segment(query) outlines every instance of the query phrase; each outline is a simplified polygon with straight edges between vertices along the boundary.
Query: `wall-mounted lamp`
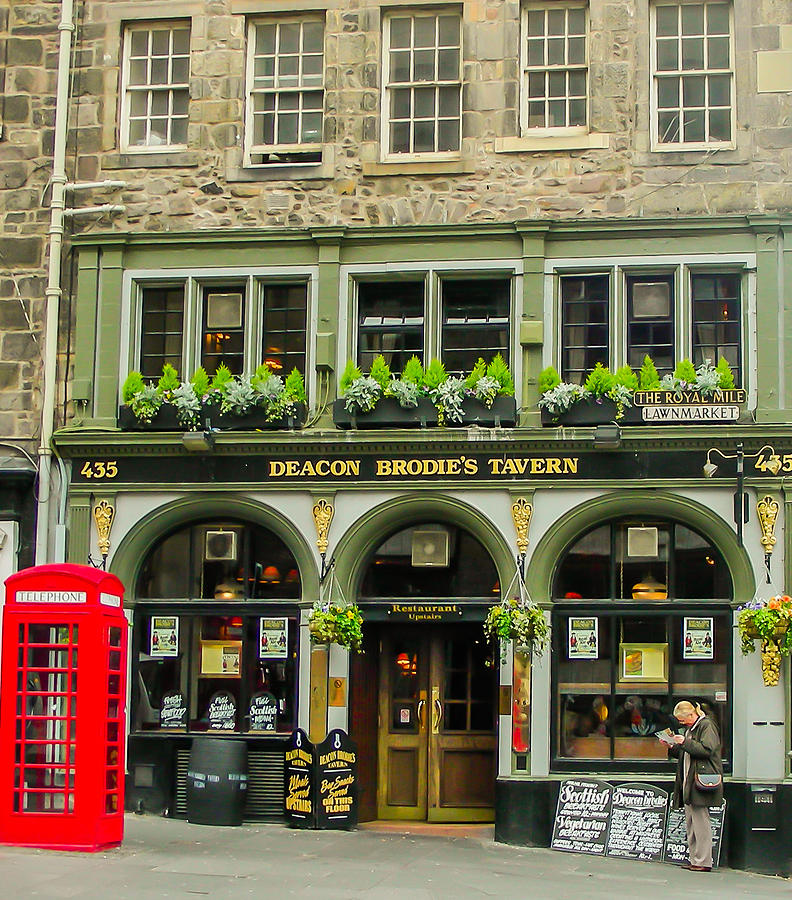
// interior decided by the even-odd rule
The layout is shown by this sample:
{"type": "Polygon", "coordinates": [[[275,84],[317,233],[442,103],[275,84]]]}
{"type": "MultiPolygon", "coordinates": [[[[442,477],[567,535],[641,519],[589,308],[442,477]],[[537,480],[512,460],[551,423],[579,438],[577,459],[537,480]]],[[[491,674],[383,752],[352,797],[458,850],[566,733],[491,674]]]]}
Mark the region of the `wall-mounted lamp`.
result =
{"type": "Polygon", "coordinates": [[[737,454],[727,454],[717,448],[710,448],[707,452],[706,462],[702,469],[704,476],[711,479],[720,468],[710,459],[713,453],[718,454],[722,460],[737,459],[737,470],[739,475],[742,468],[742,460],[747,459],[759,459],[766,450],[769,454],[757,467],[763,471],[767,471],[776,476],[783,466],[781,458],[770,445],[764,445],[757,453],[745,454],[742,450],[742,444],[737,444],[737,454]]]}
{"type": "Polygon", "coordinates": [[[594,449],[618,449],[621,445],[621,431],[619,425],[615,423],[605,423],[596,426],[594,432],[594,449]]]}
{"type": "Polygon", "coordinates": [[[732,454],[725,453],[717,448],[710,448],[707,452],[706,462],[702,469],[704,476],[711,479],[719,468],[711,459],[712,454],[716,454],[723,460],[735,459],[736,463],[737,489],[734,496],[734,518],[738,539],[741,545],[743,541],[743,525],[749,521],[748,498],[744,490],[744,462],[746,458],[756,460],[756,468],[763,472],[767,471],[776,476],[782,467],[782,460],[771,445],[765,445],[754,453],[744,454],[743,443],[739,442],[736,446],[736,453],[732,454]],[[763,457],[766,452],[768,456],[763,457]]]}
{"type": "Polygon", "coordinates": [[[200,431],[185,432],[182,436],[182,443],[185,449],[191,452],[206,453],[211,452],[214,448],[216,430],[211,427],[210,421],[208,418],[205,423],[205,428],[200,431]]]}

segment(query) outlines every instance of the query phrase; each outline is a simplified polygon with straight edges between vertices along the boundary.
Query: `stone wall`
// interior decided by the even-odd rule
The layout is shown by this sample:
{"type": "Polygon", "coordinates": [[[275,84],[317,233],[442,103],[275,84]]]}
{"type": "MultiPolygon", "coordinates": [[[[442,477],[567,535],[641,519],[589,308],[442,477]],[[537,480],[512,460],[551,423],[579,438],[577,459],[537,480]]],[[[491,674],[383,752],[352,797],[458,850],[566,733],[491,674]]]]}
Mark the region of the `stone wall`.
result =
{"type": "MultiPolygon", "coordinates": [[[[649,136],[649,20],[646,0],[590,0],[590,126],[603,146],[579,150],[540,150],[519,141],[519,4],[514,0],[469,0],[463,3],[464,110],[462,160],[442,163],[382,164],[379,140],[383,6],[370,0],[325,1],[325,156],[316,169],[244,168],[243,155],[246,26],[249,16],[317,9],[318,4],[287,0],[93,0],[75,3],[76,28],[67,176],[76,180],[122,179],[126,188],[79,193],[78,204],[123,203],[125,212],[78,218],[73,227],[80,231],[175,231],[209,227],[287,227],[498,222],[537,219],[790,213],[792,204],[792,95],[784,90],[757,93],[757,55],[788,49],[792,40],[792,7],[776,0],[735,0],[735,57],[738,65],[736,148],[711,152],[651,152],[649,136]],[[132,155],[120,152],[118,123],[121,38],[124,22],[176,17],[191,20],[192,40],[188,150],[178,153],[132,155]]],[[[0,436],[36,437],[40,373],[57,51],[59,0],[17,0],[0,8],[0,74],[3,80],[0,162],[0,436]]],[[[61,383],[70,363],[70,256],[64,265],[61,343],[61,383]]]]}
{"type": "Polygon", "coordinates": [[[42,332],[46,278],[46,237],[49,220],[48,199],[54,116],[55,75],[57,63],[57,25],[61,4],[55,0],[40,2],[16,0],[11,4],[0,4],[0,120],[2,124],[0,155],[0,439],[12,439],[32,452],[39,425],[40,383],[43,343],[42,332]]]}
{"type": "Polygon", "coordinates": [[[472,0],[463,4],[464,107],[462,164],[398,166],[380,164],[380,76],[382,7],[376,2],[329,3],[326,13],[326,164],[306,178],[306,170],[245,169],[242,162],[246,14],[292,11],[298,4],[268,0],[175,0],[169,4],[96,1],[86,5],[81,26],[75,143],[80,178],[123,177],[130,185],[121,193],[128,212],[113,219],[112,228],[156,230],[226,226],[378,225],[455,222],[497,222],[536,218],[778,213],[792,209],[792,154],[789,121],[792,99],[787,92],[756,94],[756,52],[779,48],[783,26],[792,23],[789,4],[736,0],[737,134],[735,149],[710,152],[651,152],[649,137],[649,22],[646,2],[592,0],[590,55],[591,127],[608,146],[589,150],[498,152],[500,139],[519,136],[519,4],[513,0],[472,0]],[[193,17],[189,151],[137,165],[133,155],[119,153],[117,112],[122,19],[181,14],[193,17]]]}

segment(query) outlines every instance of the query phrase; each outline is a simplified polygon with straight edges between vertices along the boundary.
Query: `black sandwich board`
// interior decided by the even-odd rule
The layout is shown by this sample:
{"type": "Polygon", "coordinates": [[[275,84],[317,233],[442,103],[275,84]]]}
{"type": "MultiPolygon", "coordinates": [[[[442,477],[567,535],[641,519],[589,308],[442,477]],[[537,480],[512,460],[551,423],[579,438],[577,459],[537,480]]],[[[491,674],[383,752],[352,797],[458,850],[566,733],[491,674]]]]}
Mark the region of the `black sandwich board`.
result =
{"type": "MultiPolygon", "coordinates": [[[[669,810],[666,828],[664,856],[664,861],[677,865],[682,865],[688,863],[688,848],[686,831],[685,814],[683,808],[673,808],[669,810]]],[[[710,807],[710,817],[713,839],[713,867],[717,867],[719,863],[722,842],[726,803],[725,800],[722,807],[710,807]]]]}
{"type": "Polygon", "coordinates": [[[357,747],[345,732],[339,729],[334,729],[327,735],[326,739],[315,747],[316,769],[316,791],[317,827],[321,829],[353,829],[357,824],[357,747]]]}
{"type": "Polygon", "coordinates": [[[610,823],[607,845],[607,856],[661,862],[663,855],[668,799],[668,792],[648,784],[629,783],[617,785],[613,788],[610,823]]]}
{"type": "Polygon", "coordinates": [[[606,850],[613,788],[607,783],[590,779],[569,779],[561,783],[551,845],[551,849],[596,855],[605,855],[606,850]]]}

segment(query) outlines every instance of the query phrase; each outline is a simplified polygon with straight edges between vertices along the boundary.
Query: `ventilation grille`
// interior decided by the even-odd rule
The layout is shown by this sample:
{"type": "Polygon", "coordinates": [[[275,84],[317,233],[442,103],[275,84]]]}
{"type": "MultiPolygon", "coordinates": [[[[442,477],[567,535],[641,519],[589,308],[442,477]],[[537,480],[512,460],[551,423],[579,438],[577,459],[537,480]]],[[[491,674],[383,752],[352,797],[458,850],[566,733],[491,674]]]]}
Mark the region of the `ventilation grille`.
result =
{"type": "MultiPolygon", "coordinates": [[[[248,750],[248,794],[244,820],[254,821],[279,819],[283,817],[284,783],[284,751],[274,750],[248,750]]],[[[187,811],[186,794],[186,783],[190,754],[190,749],[179,749],[176,755],[176,771],[175,812],[177,816],[186,816],[187,811]]]]}
{"type": "Polygon", "coordinates": [[[412,544],[412,554],[411,563],[413,567],[449,567],[449,535],[447,531],[441,530],[417,530],[413,533],[412,544]]]}

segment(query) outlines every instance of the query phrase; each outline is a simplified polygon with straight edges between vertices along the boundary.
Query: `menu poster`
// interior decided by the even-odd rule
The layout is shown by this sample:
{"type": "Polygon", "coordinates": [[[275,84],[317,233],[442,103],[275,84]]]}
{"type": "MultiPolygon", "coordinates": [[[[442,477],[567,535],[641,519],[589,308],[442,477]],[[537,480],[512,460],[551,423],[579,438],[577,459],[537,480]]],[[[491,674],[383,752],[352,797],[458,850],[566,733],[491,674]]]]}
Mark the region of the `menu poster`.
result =
{"type": "Polygon", "coordinates": [[[179,622],[179,617],[165,617],[157,616],[150,619],[150,656],[155,657],[177,657],[179,650],[178,630],[179,622]]]}
{"type": "Polygon", "coordinates": [[[581,618],[569,617],[569,634],[568,653],[569,659],[598,659],[598,618],[594,617],[581,618]]]}
{"type": "Polygon", "coordinates": [[[288,618],[260,618],[259,623],[259,659],[286,659],[288,655],[288,618]]]}
{"type": "Polygon", "coordinates": [[[293,827],[309,828],[313,826],[315,809],[313,800],[314,776],[314,747],[304,730],[296,729],[291,735],[285,751],[285,783],[284,808],[286,819],[293,827]]]}
{"type": "MultiPolygon", "coordinates": [[[[684,808],[671,808],[668,813],[666,828],[664,855],[664,861],[678,865],[683,865],[689,861],[684,808]]],[[[726,805],[725,801],[721,807],[710,807],[710,819],[712,831],[713,847],[713,867],[718,867],[720,857],[726,805]]]]}
{"type": "Polygon", "coordinates": [[[712,660],[714,656],[714,618],[684,617],[683,632],[683,659],[688,660],[712,660]]]}
{"type": "Polygon", "coordinates": [[[270,693],[265,692],[256,694],[251,698],[249,710],[250,732],[275,732],[276,728],[278,708],[276,698],[270,693]]]}
{"type": "Polygon", "coordinates": [[[572,779],[561,782],[551,844],[551,848],[568,852],[586,853],[605,856],[613,788],[609,784],[593,780],[572,779]]]}
{"type": "Polygon", "coordinates": [[[187,708],[185,698],[183,693],[179,691],[171,691],[164,694],[162,698],[160,710],[160,727],[164,729],[185,729],[187,724],[187,708]]]}
{"type": "Polygon", "coordinates": [[[232,694],[226,691],[218,691],[210,698],[207,715],[208,717],[210,730],[235,730],[236,722],[236,702],[232,694]]]}
{"type": "Polygon", "coordinates": [[[239,676],[240,672],[240,655],[241,647],[235,644],[222,647],[222,674],[226,675],[239,676]]]}
{"type": "Polygon", "coordinates": [[[661,862],[663,855],[668,797],[667,791],[646,784],[631,783],[615,786],[613,790],[610,827],[608,835],[607,856],[661,862]]]}
{"type": "Polygon", "coordinates": [[[317,828],[351,828],[357,824],[357,746],[343,730],[335,729],[328,734],[325,740],[316,746],[317,768],[316,772],[317,810],[317,828]]]}

